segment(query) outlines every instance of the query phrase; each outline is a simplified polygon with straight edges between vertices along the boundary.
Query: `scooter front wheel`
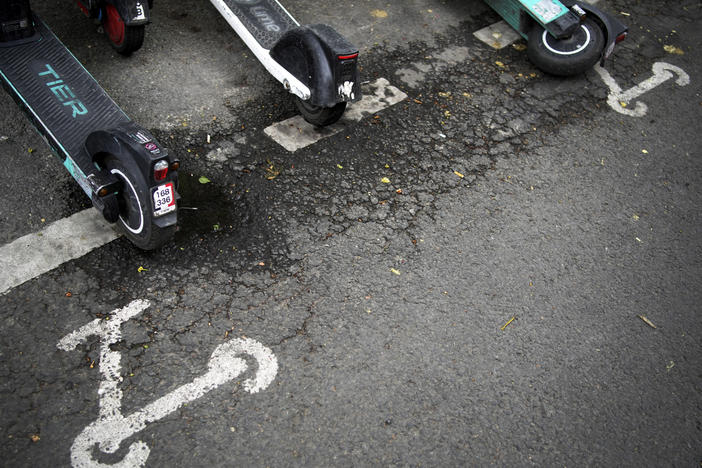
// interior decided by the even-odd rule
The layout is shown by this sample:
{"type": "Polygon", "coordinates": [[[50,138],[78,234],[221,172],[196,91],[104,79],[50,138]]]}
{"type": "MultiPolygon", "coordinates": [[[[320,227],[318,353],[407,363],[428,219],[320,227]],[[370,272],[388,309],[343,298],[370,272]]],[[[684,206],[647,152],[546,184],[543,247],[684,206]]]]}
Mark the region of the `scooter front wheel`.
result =
{"type": "Polygon", "coordinates": [[[162,245],[174,235],[176,228],[175,224],[164,228],[156,226],[153,222],[153,216],[150,206],[149,190],[141,174],[128,167],[117,158],[109,155],[104,162],[105,167],[122,182],[122,188],[116,197],[119,207],[119,216],[117,222],[128,239],[139,248],[145,250],[152,250],[162,245]]]}
{"type": "Polygon", "coordinates": [[[129,26],[125,24],[116,8],[109,3],[105,7],[103,26],[113,48],[119,53],[123,55],[129,55],[140,48],[143,44],[145,32],[145,25],[129,26]]]}
{"type": "Polygon", "coordinates": [[[542,27],[535,23],[528,35],[527,53],[530,60],[537,67],[545,72],[559,76],[571,76],[583,73],[594,66],[600,58],[605,46],[604,34],[598,23],[587,17],[570,37],[562,39],[556,39],[542,27]]]}
{"type": "Polygon", "coordinates": [[[303,100],[296,96],[295,95],[294,100],[297,107],[304,119],[310,124],[321,127],[330,125],[338,121],[341,117],[346,107],[346,102],[338,103],[332,107],[325,107],[313,105],[308,102],[303,100]]]}

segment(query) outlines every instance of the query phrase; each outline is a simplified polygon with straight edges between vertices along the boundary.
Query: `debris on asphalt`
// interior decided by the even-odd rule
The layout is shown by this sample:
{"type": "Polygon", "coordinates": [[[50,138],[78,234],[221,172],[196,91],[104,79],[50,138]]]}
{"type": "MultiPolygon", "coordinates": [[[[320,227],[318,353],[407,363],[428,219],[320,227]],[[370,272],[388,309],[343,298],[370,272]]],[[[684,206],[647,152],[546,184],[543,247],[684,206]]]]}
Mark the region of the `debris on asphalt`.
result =
{"type": "Polygon", "coordinates": [[[501,328],[501,331],[504,331],[508,325],[509,326],[516,318],[516,316],[514,316],[508,320],[501,328]]]}
{"type": "Polygon", "coordinates": [[[653,328],[655,329],[657,328],[655,324],[654,324],[646,317],[642,315],[638,315],[638,317],[648,325],[653,328]]]}
{"type": "Polygon", "coordinates": [[[684,55],[684,51],[681,49],[675,46],[669,45],[665,45],[664,48],[665,51],[671,54],[680,55],[684,55]]]}

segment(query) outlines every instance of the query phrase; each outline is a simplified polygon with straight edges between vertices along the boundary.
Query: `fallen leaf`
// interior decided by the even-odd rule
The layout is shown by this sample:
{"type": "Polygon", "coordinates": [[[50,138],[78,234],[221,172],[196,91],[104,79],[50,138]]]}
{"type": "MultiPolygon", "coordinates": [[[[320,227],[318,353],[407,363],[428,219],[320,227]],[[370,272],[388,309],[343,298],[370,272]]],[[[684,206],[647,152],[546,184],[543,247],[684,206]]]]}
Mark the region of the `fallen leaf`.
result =
{"type": "Polygon", "coordinates": [[[343,169],[343,166],[339,164],[337,164],[337,168],[339,169],[343,169]]]}
{"type": "Polygon", "coordinates": [[[668,371],[674,367],[675,365],[674,361],[670,361],[669,364],[666,365],[666,368],[668,371]]]}
{"type": "Polygon", "coordinates": [[[527,47],[525,44],[521,43],[516,43],[511,46],[514,48],[514,49],[521,52],[527,49],[527,47]]]}
{"type": "Polygon", "coordinates": [[[648,325],[653,328],[655,329],[657,328],[647,317],[640,315],[637,316],[648,325]]]}
{"type": "Polygon", "coordinates": [[[38,442],[40,440],[40,436],[38,434],[34,434],[30,436],[31,441],[34,442],[38,442]]]}
{"type": "Polygon", "coordinates": [[[503,68],[505,67],[504,63],[500,61],[496,61],[495,63],[498,67],[503,68]]]}
{"type": "Polygon", "coordinates": [[[394,268],[391,268],[390,270],[393,274],[397,275],[401,275],[401,272],[398,270],[394,268]]]}
{"type": "Polygon", "coordinates": [[[387,177],[383,177],[381,180],[382,183],[389,184],[391,182],[387,177]]]}
{"type": "Polygon", "coordinates": [[[206,177],[202,176],[197,180],[202,184],[206,184],[212,182],[206,177]]]}
{"type": "Polygon", "coordinates": [[[648,154],[648,151],[646,149],[642,149],[642,153],[644,154],[648,154]]]}
{"type": "Polygon", "coordinates": [[[459,178],[463,179],[465,177],[464,174],[463,174],[459,172],[454,170],[454,174],[458,176],[459,178]]]}
{"type": "Polygon", "coordinates": [[[669,45],[665,45],[664,48],[665,51],[671,54],[682,55],[684,55],[684,51],[681,49],[675,46],[669,45]]]}
{"type": "Polygon", "coordinates": [[[139,266],[138,268],[138,272],[140,273],[144,271],[148,271],[149,270],[143,267],[144,266],[139,266]]]}
{"type": "Polygon", "coordinates": [[[65,293],[65,297],[72,297],[72,293],[69,291],[65,293]]]}
{"type": "Polygon", "coordinates": [[[376,9],[371,11],[371,16],[375,17],[376,18],[386,18],[388,15],[387,11],[378,9],[376,9]]]}

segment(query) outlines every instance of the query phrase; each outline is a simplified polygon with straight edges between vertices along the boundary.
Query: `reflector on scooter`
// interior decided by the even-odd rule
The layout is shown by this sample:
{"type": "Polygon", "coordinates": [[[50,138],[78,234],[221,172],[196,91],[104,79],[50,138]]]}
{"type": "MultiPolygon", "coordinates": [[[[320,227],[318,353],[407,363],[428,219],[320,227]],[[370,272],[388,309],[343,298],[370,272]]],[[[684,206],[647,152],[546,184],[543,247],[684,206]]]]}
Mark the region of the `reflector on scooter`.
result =
{"type": "Polygon", "coordinates": [[[165,179],[168,173],[169,166],[167,160],[159,160],[154,166],[154,178],[157,182],[165,179]]]}
{"type": "Polygon", "coordinates": [[[346,55],[342,55],[338,56],[338,59],[341,60],[346,60],[353,59],[357,58],[359,54],[357,53],[353,53],[355,54],[346,55]]]}

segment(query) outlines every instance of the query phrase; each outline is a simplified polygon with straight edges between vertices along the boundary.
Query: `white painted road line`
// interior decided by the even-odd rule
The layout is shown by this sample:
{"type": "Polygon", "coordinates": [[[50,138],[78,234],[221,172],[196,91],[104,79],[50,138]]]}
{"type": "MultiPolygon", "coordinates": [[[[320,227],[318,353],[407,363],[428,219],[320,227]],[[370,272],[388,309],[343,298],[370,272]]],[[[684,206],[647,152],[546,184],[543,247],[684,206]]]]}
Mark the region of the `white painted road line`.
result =
{"type": "Polygon", "coordinates": [[[360,101],[349,105],[340,121],[330,126],[322,128],[316,127],[308,123],[300,116],[296,116],[281,122],[272,125],[264,129],[264,133],[273,139],[287,150],[293,152],[312,144],[324,138],[340,132],[352,122],[361,120],[365,116],[371,115],[400,102],[407,98],[406,94],[390,84],[385,78],[379,78],[374,82],[364,86],[363,91],[364,95],[360,101]]]}
{"type": "Polygon", "coordinates": [[[95,209],[91,208],[57,221],[49,225],[40,232],[29,234],[0,247],[0,295],[27,281],[51,270],[70,260],[78,258],[103,245],[115,239],[120,235],[95,209]]]}
{"type": "Polygon", "coordinates": [[[515,31],[509,24],[503,20],[479,30],[473,33],[475,37],[491,47],[498,50],[504,48],[517,41],[521,38],[520,34],[515,31]]]}

